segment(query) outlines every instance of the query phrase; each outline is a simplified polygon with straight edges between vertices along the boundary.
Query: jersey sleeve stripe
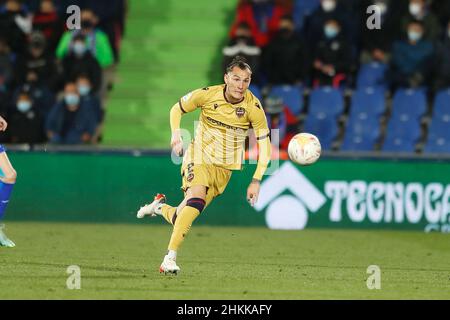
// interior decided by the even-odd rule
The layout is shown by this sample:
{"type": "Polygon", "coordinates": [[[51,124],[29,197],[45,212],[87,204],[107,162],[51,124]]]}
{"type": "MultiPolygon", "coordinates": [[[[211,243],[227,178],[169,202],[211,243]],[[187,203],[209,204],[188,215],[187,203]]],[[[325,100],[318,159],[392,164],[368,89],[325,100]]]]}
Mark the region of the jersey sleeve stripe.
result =
{"type": "Polygon", "coordinates": [[[183,113],[187,113],[183,108],[182,106],[181,99],[179,101],[179,105],[181,110],[183,113]]]}

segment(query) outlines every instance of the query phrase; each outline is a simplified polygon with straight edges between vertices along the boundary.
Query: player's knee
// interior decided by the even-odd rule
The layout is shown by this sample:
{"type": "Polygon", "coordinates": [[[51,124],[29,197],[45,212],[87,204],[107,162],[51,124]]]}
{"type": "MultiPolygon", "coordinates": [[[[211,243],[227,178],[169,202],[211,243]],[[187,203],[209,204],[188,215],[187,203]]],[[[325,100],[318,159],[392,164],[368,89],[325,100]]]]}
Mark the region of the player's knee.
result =
{"type": "Polygon", "coordinates": [[[206,203],[204,199],[200,198],[191,198],[187,200],[186,205],[196,209],[201,213],[202,212],[204,208],[206,203]]]}
{"type": "Polygon", "coordinates": [[[6,183],[12,184],[16,182],[17,178],[17,172],[13,169],[6,172],[5,171],[5,175],[3,179],[2,180],[6,183]]]}

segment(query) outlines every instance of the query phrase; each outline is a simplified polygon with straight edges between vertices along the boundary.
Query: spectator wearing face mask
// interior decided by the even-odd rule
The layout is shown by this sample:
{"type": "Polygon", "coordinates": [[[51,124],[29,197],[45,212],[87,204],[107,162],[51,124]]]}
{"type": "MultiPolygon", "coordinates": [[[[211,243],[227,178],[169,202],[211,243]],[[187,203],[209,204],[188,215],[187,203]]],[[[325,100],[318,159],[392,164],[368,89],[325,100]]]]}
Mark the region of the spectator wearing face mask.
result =
{"type": "Polygon", "coordinates": [[[83,103],[94,113],[95,117],[96,128],[91,140],[94,144],[99,142],[102,133],[103,127],[104,111],[101,105],[101,102],[97,95],[92,91],[92,85],[88,75],[82,74],[77,78],[76,85],[77,83],[78,92],[83,103]]]}
{"type": "Polygon", "coordinates": [[[402,30],[406,30],[408,24],[412,21],[420,21],[426,31],[423,36],[426,40],[433,41],[437,41],[441,33],[442,28],[441,28],[438,17],[430,10],[430,6],[428,4],[425,0],[409,0],[408,12],[402,19],[401,26],[402,30]]]}
{"type": "MultiPolygon", "coordinates": [[[[335,20],[339,22],[341,31],[341,35],[345,35],[351,42],[354,42],[356,37],[354,30],[352,32],[352,19],[342,6],[338,0],[321,0],[320,5],[307,20],[307,25],[305,29],[307,40],[310,45],[315,46],[322,38],[324,26],[327,20],[335,20]]],[[[354,17],[353,20],[357,20],[354,17]]]]}
{"type": "Polygon", "coordinates": [[[265,49],[263,54],[264,68],[269,84],[273,85],[303,83],[308,73],[308,51],[305,42],[301,41],[299,35],[295,32],[295,28],[293,20],[291,16],[284,16],[280,22],[280,27],[276,36],[265,49]]]}
{"type": "Polygon", "coordinates": [[[72,31],[68,31],[64,33],[62,38],[59,43],[56,53],[57,58],[61,59],[74,50],[75,37],[81,33],[85,38],[85,44],[87,49],[97,60],[102,68],[107,68],[113,65],[114,59],[112,48],[107,35],[96,27],[98,20],[97,16],[90,10],[86,9],[81,12],[81,31],[76,30],[72,31]]]}
{"type": "Polygon", "coordinates": [[[398,17],[398,13],[392,5],[392,0],[372,0],[365,2],[367,6],[363,7],[364,11],[371,5],[377,6],[381,14],[380,21],[380,29],[368,29],[366,22],[367,17],[365,14],[363,21],[361,21],[362,48],[361,57],[361,63],[367,63],[373,61],[387,63],[389,59],[394,40],[399,38],[400,35],[398,31],[400,27],[397,17],[398,17]]]}
{"type": "Polygon", "coordinates": [[[317,45],[314,50],[313,57],[313,86],[332,86],[337,88],[344,84],[348,77],[352,64],[351,49],[341,31],[341,26],[337,20],[329,20],[325,22],[322,39],[317,45]]]}
{"type": "Polygon", "coordinates": [[[436,54],[434,72],[434,77],[433,90],[438,91],[444,89],[450,88],[450,21],[449,19],[443,41],[439,43],[437,47],[436,54]]]}
{"type": "Polygon", "coordinates": [[[261,50],[256,44],[252,36],[250,28],[247,23],[243,22],[238,27],[236,30],[235,37],[231,39],[228,45],[223,48],[223,69],[225,73],[227,67],[234,58],[234,57],[239,56],[244,57],[251,68],[253,72],[252,77],[252,83],[258,83],[258,74],[259,66],[260,62],[261,50]]]}
{"type": "Polygon", "coordinates": [[[434,48],[432,43],[424,38],[425,30],[421,21],[410,21],[407,27],[407,31],[408,39],[395,42],[393,46],[391,63],[390,65],[389,76],[393,89],[400,87],[414,88],[428,86],[432,69],[432,60],[434,52],[434,48]]]}
{"type": "Polygon", "coordinates": [[[28,90],[22,90],[18,94],[14,104],[11,108],[9,119],[9,125],[8,129],[9,139],[11,143],[25,143],[32,144],[43,143],[45,139],[43,128],[43,119],[40,113],[36,108],[33,100],[28,90]]]}
{"type": "Polygon", "coordinates": [[[77,144],[90,143],[93,135],[95,132],[96,124],[94,111],[89,108],[82,100],[79,95],[77,85],[74,83],[69,83],[65,85],[64,95],[64,99],[53,107],[49,116],[46,122],[46,132],[50,143],[61,144],[77,144]]]}
{"type": "Polygon", "coordinates": [[[68,55],[65,56],[62,62],[64,79],[63,78],[64,83],[75,80],[81,75],[85,75],[88,76],[92,86],[91,90],[93,94],[98,94],[102,84],[102,71],[98,62],[92,54],[87,48],[84,34],[79,34],[75,36],[74,35],[72,48],[68,55]]]}

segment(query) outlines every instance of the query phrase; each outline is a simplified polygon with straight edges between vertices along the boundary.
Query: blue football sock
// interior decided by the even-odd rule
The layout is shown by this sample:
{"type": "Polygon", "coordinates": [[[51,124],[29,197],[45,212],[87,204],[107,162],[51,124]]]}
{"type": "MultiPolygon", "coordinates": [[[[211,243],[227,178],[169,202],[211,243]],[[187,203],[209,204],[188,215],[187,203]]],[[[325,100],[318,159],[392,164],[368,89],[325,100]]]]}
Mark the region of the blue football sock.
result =
{"type": "Polygon", "coordinates": [[[9,184],[1,182],[0,183],[0,222],[4,216],[11,194],[14,184],[9,184]]]}

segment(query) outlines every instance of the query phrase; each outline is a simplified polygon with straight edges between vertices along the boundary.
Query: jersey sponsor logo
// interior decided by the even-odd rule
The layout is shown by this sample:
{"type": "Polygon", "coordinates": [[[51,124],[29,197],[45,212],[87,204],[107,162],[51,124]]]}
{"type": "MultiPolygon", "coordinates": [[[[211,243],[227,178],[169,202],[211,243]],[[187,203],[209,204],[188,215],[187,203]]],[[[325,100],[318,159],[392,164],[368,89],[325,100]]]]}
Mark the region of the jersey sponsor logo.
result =
{"type": "Polygon", "coordinates": [[[228,129],[233,129],[231,130],[245,132],[246,130],[242,128],[232,126],[219,121],[209,117],[208,115],[206,118],[209,122],[211,122],[212,123],[228,129]]]}
{"type": "Polygon", "coordinates": [[[241,107],[237,107],[239,108],[236,108],[236,114],[238,118],[240,118],[244,116],[245,114],[245,109],[241,107]]]}
{"type": "Polygon", "coordinates": [[[182,99],[181,99],[183,102],[187,102],[191,97],[193,93],[191,92],[189,92],[189,93],[182,97],[182,99]]]}

